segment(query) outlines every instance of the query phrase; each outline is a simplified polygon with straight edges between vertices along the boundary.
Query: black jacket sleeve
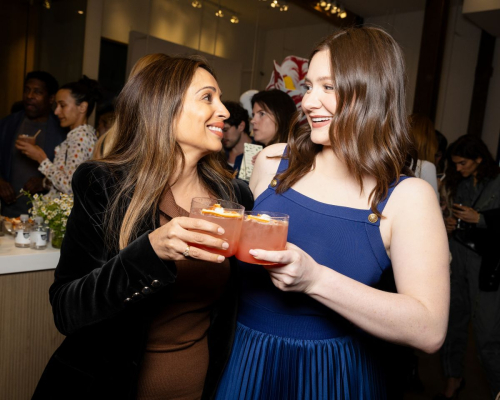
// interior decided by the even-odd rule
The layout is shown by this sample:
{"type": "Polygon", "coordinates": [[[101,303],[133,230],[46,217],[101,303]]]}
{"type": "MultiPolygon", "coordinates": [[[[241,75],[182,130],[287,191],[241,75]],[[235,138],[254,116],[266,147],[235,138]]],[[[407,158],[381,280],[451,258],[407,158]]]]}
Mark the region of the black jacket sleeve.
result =
{"type": "Polygon", "coordinates": [[[161,260],[156,254],[151,246],[147,232],[117,253],[111,254],[105,250],[104,218],[111,196],[114,180],[109,172],[103,166],[93,163],[83,163],[75,173],[73,179],[74,205],[67,223],[67,228],[62,247],[60,260],[55,272],[55,280],[50,289],[50,297],[56,325],[60,332],[67,335],[127,312],[127,308],[142,301],[152,293],[161,290],[175,282],[176,270],[174,263],[161,260]]]}

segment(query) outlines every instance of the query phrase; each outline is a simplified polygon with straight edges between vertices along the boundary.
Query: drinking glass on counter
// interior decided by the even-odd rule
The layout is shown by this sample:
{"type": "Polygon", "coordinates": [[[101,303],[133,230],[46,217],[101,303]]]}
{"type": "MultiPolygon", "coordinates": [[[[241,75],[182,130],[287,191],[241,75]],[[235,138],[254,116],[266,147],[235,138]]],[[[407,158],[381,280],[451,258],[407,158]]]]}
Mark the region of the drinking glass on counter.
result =
{"type": "Polygon", "coordinates": [[[274,265],[275,263],[262,260],[258,260],[248,253],[250,249],[261,249],[271,251],[277,251],[286,249],[289,219],[289,215],[281,213],[262,211],[248,211],[245,212],[240,239],[236,255],[237,259],[247,263],[263,265],[274,265]]]}
{"type": "MultiPolygon", "coordinates": [[[[228,257],[233,256],[236,252],[240,236],[244,212],[244,206],[230,201],[219,199],[203,198],[200,197],[192,199],[191,207],[189,217],[201,219],[217,224],[222,227],[226,232],[222,235],[211,234],[213,236],[224,240],[229,244],[229,248],[225,250],[216,249],[211,247],[204,246],[196,243],[187,243],[191,246],[197,247],[208,251],[212,253],[219,254],[228,257]]],[[[205,234],[210,234],[205,231],[198,231],[205,234]]]]}

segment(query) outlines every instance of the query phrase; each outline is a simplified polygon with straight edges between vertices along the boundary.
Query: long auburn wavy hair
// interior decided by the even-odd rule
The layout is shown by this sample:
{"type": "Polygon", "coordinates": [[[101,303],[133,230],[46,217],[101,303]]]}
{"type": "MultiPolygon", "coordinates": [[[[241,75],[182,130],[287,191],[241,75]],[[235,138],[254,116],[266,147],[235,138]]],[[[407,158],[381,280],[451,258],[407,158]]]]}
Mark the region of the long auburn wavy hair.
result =
{"type": "MultiPolygon", "coordinates": [[[[117,101],[116,138],[108,155],[100,161],[108,167],[118,178],[114,193],[106,217],[107,232],[106,237],[108,245],[112,248],[123,248],[136,238],[145,224],[155,224],[158,214],[158,207],[162,194],[172,178],[184,168],[185,160],[182,150],[176,141],[175,124],[182,111],[184,97],[198,68],[203,68],[215,76],[211,68],[203,59],[196,57],[173,57],[159,59],[147,65],[131,77],[120,94],[117,101]],[[120,232],[117,244],[116,232],[120,232]]],[[[198,164],[198,174],[208,189],[214,194],[234,200],[234,194],[230,180],[232,176],[224,167],[222,151],[204,156],[198,164]]]]}
{"type": "MultiPolygon", "coordinates": [[[[399,46],[389,34],[378,28],[366,27],[344,29],[328,37],[318,44],[311,54],[310,59],[317,53],[325,50],[329,52],[334,89],[337,100],[337,108],[330,125],[329,136],[333,151],[346,164],[348,169],[358,182],[363,193],[363,176],[371,176],[376,178],[376,185],[369,195],[372,212],[381,217],[377,205],[386,198],[390,185],[398,182],[401,174],[415,176],[411,166],[416,164],[416,155],[409,133],[405,102],[405,92],[406,80],[403,56],[399,46]]],[[[300,115],[295,118],[289,137],[286,157],[289,161],[289,168],[276,177],[280,180],[276,191],[282,194],[315,166],[315,156],[321,151],[323,146],[313,143],[310,138],[311,128],[308,124],[299,127],[295,135],[294,131],[299,123],[300,115]]]]}

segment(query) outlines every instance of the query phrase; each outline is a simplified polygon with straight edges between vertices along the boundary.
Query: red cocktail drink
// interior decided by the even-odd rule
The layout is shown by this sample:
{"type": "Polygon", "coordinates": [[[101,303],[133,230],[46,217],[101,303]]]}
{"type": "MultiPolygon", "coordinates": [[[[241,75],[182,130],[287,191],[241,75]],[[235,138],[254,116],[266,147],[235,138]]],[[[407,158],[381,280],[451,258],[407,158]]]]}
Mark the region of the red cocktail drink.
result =
{"type": "Polygon", "coordinates": [[[275,263],[256,259],[248,253],[250,249],[261,249],[271,251],[277,251],[286,249],[289,215],[280,213],[257,211],[245,212],[241,234],[236,256],[238,260],[248,263],[263,265],[274,265],[275,263]]]}
{"type": "Polygon", "coordinates": [[[228,257],[233,256],[236,252],[241,231],[244,211],[244,207],[236,203],[220,199],[202,198],[193,198],[189,217],[201,219],[214,223],[220,226],[224,229],[225,233],[221,235],[213,234],[203,231],[196,231],[201,233],[208,234],[217,238],[225,240],[229,245],[229,249],[223,250],[214,248],[195,243],[187,243],[191,246],[197,247],[208,251],[212,253],[219,254],[228,257]]]}

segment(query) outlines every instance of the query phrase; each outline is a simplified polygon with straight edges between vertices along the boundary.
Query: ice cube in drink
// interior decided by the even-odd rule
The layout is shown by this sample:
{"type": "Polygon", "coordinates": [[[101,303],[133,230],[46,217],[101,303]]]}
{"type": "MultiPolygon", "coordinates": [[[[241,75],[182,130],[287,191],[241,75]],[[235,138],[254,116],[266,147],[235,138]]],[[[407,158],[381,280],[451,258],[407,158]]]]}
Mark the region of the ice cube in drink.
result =
{"type": "Polygon", "coordinates": [[[210,247],[195,243],[187,243],[191,246],[197,247],[213,253],[222,255],[226,257],[233,256],[236,252],[240,236],[243,218],[244,207],[236,203],[220,199],[202,198],[193,198],[189,217],[201,219],[214,223],[222,227],[225,232],[223,235],[212,234],[205,231],[196,231],[202,233],[207,234],[226,241],[229,245],[229,248],[225,250],[210,247]]]}
{"type": "Polygon", "coordinates": [[[248,253],[250,249],[261,249],[271,251],[277,251],[286,249],[289,217],[287,214],[273,212],[257,211],[250,212],[245,212],[240,239],[236,255],[237,259],[247,263],[263,265],[274,265],[275,263],[262,260],[258,260],[248,253]]]}

